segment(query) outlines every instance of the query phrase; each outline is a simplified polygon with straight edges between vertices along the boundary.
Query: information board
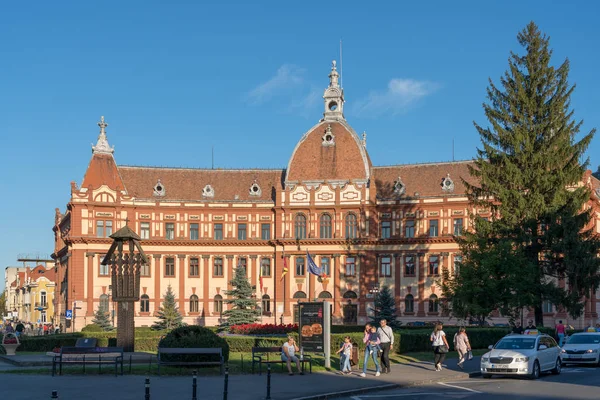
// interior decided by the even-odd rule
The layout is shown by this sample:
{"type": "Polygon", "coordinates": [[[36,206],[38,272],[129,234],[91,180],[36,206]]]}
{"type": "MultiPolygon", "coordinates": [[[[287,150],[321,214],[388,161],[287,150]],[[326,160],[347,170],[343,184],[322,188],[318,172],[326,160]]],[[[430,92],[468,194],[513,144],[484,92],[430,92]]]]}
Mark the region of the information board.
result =
{"type": "Polygon", "coordinates": [[[299,327],[300,345],[304,351],[323,353],[325,348],[324,337],[324,302],[308,302],[299,304],[299,327]]]}

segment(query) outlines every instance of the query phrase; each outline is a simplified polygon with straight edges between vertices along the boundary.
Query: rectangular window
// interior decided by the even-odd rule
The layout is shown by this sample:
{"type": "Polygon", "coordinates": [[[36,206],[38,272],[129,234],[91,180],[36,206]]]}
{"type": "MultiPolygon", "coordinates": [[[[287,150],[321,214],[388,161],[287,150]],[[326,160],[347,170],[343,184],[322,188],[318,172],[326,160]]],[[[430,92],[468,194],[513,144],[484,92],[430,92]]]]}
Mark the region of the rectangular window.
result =
{"type": "Polygon", "coordinates": [[[435,276],[439,275],[439,257],[437,256],[430,256],[429,259],[429,275],[431,275],[435,276]]]}
{"type": "Polygon", "coordinates": [[[328,257],[321,257],[320,262],[321,260],[321,264],[320,266],[325,274],[328,276],[332,275],[331,274],[330,263],[330,258],[328,257]]]}
{"type": "Polygon", "coordinates": [[[140,266],[140,275],[145,277],[149,277],[150,275],[150,267],[148,264],[144,264],[140,266]]]}
{"type": "Polygon", "coordinates": [[[174,223],[166,223],[165,225],[166,239],[169,240],[173,240],[175,235],[175,228],[174,223]]]}
{"type": "Polygon", "coordinates": [[[263,224],[265,223],[261,224],[261,239],[264,240],[270,240],[270,224],[263,224]]]}
{"type": "Polygon", "coordinates": [[[105,236],[108,237],[113,234],[113,222],[111,221],[105,221],[105,236]]]}
{"type": "Polygon", "coordinates": [[[213,271],[213,275],[216,277],[222,277],[223,275],[223,259],[219,257],[218,257],[214,259],[213,271]]]}
{"type": "Polygon", "coordinates": [[[381,238],[383,239],[387,239],[391,237],[391,222],[389,221],[382,221],[381,224],[381,238]]]}
{"type": "Polygon", "coordinates": [[[436,219],[434,219],[429,221],[429,236],[432,237],[437,237],[439,234],[439,221],[436,219]]]}
{"type": "Polygon", "coordinates": [[[542,306],[544,315],[545,314],[549,314],[553,313],[553,307],[552,303],[546,300],[547,301],[543,301],[542,306]]]}
{"type": "Polygon", "coordinates": [[[380,258],[380,277],[391,277],[391,257],[387,256],[385,256],[380,258]]]}
{"type": "Polygon", "coordinates": [[[199,238],[199,224],[197,223],[191,223],[190,226],[190,239],[193,240],[198,240],[199,238]]]}
{"type": "Polygon", "coordinates": [[[112,233],[113,222],[109,220],[106,221],[102,220],[97,220],[96,223],[96,236],[101,238],[105,237],[109,237],[113,232],[112,233]]]}
{"type": "Polygon", "coordinates": [[[298,276],[305,276],[305,261],[304,257],[296,257],[295,260],[295,275],[298,276]]]}
{"type": "Polygon", "coordinates": [[[150,223],[148,222],[141,222],[140,225],[140,235],[141,239],[150,239],[150,223]]]}
{"type": "Polygon", "coordinates": [[[414,238],[415,234],[415,221],[413,220],[407,220],[405,223],[405,237],[408,238],[414,238]]]}
{"type": "Polygon", "coordinates": [[[96,236],[99,237],[105,237],[104,234],[104,221],[102,220],[97,220],[96,223],[96,236]]]}
{"type": "Polygon", "coordinates": [[[405,276],[414,276],[416,275],[415,271],[415,256],[411,255],[406,255],[404,258],[405,276]]]}
{"type": "Polygon", "coordinates": [[[108,276],[109,274],[109,267],[108,265],[104,265],[100,264],[99,269],[99,275],[104,276],[108,276]]]}
{"type": "Polygon", "coordinates": [[[261,261],[261,276],[266,277],[272,276],[271,275],[271,260],[268,258],[262,258],[261,261]]]}
{"type": "Polygon", "coordinates": [[[459,236],[462,235],[463,225],[463,218],[455,218],[453,222],[454,230],[454,234],[455,236],[459,236]]]}
{"type": "Polygon", "coordinates": [[[353,257],[346,257],[345,266],[345,276],[354,276],[356,275],[356,271],[355,258],[353,257]]]}
{"type": "Polygon", "coordinates": [[[238,257],[238,262],[237,266],[243,269],[245,275],[247,276],[247,259],[244,257],[240,257],[239,259],[238,257]]]}
{"type": "Polygon", "coordinates": [[[238,225],[238,234],[237,236],[238,240],[246,240],[247,238],[247,226],[245,223],[241,223],[239,224],[238,225]]]}
{"type": "Polygon", "coordinates": [[[222,240],[223,238],[223,224],[219,223],[215,223],[214,226],[214,239],[217,240],[222,240]]]}
{"type": "Polygon", "coordinates": [[[453,270],[455,276],[458,275],[458,274],[460,270],[460,264],[462,261],[462,256],[458,255],[455,255],[454,258],[454,267],[453,265],[454,270],[454,272],[453,270]]]}
{"type": "Polygon", "coordinates": [[[195,258],[190,258],[189,265],[189,276],[192,277],[199,277],[199,259],[194,257],[195,258]]]}
{"type": "Polygon", "coordinates": [[[168,256],[165,260],[165,277],[174,277],[175,275],[175,258],[169,257],[168,256]]]}

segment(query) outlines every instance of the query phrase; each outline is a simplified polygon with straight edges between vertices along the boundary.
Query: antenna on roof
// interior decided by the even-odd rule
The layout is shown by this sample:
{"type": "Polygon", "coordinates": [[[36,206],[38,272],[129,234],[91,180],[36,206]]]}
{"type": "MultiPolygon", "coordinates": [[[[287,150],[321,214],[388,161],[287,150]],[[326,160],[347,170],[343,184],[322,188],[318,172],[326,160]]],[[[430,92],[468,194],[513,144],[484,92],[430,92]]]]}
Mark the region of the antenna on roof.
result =
{"type": "Polygon", "coordinates": [[[342,52],[342,41],[340,38],[340,87],[343,88],[343,83],[342,79],[343,75],[343,69],[342,52]]]}
{"type": "Polygon", "coordinates": [[[211,148],[211,169],[214,169],[214,144],[211,148]]]}

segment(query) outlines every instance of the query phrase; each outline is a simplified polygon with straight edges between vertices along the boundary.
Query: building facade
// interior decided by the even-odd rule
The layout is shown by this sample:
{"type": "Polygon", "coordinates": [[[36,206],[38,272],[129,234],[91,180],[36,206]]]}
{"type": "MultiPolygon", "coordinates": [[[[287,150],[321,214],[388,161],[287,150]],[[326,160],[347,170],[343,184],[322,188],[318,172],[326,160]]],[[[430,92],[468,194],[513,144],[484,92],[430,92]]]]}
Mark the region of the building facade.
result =
{"type": "MultiPolygon", "coordinates": [[[[59,290],[56,313],[63,323],[66,309],[74,312],[71,329],[77,330],[90,323],[94,312],[103,301],[114,314],[111,298],[110,271],[100,263],[111,243],[110,234],[127,224],[141,236],[143,248],[151,261],[141,269],[141,299],[137,305],[136,325],[151,325],[161,304],[167,285],[171,285],[186,323],[217,325],[226,306],[223,300],[235,267],[243,265],[252,284],[256,285],[264,322],[293,322],[295,304],[310,299],[328,299],[334,303],[333,314],[336,323],[361,324],[367,320],[376,292],[385,284],[395,292],[399,318],[404,322],[446,319],[441,313],[439,280],[444,270],[454,271],[460,258],[459,249],[453,237],[470,228],[469,214],[487,216],[489,211],[469,205],[462,179],[473,181],[468,171],[469,162],[456,162],[374,167],[368,154],[366,134],[358,135],[344,118],[344,95],[334,61],[324,95],[323,119],[300,137],[285,169],[259,170],[222,170],[119,166],[107,139],[104,118],[99,122],[100,133],[81,186],[71,182],[71,198],[64,213],[56,210],[54,231],[56,271],[59,290]],[[321,279],[307,272],[307,250],[327,273],[328,279],[321,279]]],[[[588,173],[581,182],[595,190],[588,206],[597,208],[599,182],[588,173]]],[[[586,307],[586,320],[597,319],[595,294],[590,294],[586,307]]],[[[551,305],[546,305],[547,319],[567,318],[551,305]]]]}
{"type": "Polygon", "coordinates": [[[16,320],[38,324],[42,324],[53,323],[55,317],[54,304],[56,283],[55,282],[55,267],[48,268],[44,265],[39,265],[34,268],[26,267],[6,267],[6,273],[10,280],[10,285],[7,285],[7,309],[10,313],[10,318],[16,320]]]}

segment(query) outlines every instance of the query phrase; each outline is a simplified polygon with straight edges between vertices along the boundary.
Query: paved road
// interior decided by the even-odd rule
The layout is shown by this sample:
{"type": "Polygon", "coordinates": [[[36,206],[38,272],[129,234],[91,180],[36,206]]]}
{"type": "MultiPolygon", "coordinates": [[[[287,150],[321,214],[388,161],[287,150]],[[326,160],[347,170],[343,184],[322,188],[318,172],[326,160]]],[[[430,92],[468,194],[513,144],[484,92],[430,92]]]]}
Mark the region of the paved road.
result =
{"type": "Polygon", "coordinates": [[[369,393],[345,398],[342,400],[413,400],[425,398],[434,399],[498,400],[503,399],[535,400],[548,399],[592,399],[596,400],[600,398],[600,368],[579,367],[581,368],[564,368],[562,374],[558,376],[550,375],[543,375],[537,382],[524,379],[495,377],[491,379],[476,378],[451,382],[446,382],[411,388],[369,393]]]}

